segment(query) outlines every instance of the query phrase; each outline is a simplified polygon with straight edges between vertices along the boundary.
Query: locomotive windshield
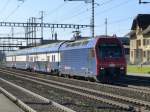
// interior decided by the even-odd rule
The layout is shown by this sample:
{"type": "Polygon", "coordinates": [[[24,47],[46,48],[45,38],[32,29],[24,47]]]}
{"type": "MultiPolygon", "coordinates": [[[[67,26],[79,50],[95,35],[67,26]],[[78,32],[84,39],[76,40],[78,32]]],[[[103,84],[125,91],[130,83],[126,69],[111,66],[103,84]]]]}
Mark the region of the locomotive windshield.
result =
{"type": "Polygon", "coordinates": [[[108,58],[120,58],[122,55],[122,50],[120,45],[116,44],[100,44],[99,47],[99,55],[101,59],[108,58]]]}

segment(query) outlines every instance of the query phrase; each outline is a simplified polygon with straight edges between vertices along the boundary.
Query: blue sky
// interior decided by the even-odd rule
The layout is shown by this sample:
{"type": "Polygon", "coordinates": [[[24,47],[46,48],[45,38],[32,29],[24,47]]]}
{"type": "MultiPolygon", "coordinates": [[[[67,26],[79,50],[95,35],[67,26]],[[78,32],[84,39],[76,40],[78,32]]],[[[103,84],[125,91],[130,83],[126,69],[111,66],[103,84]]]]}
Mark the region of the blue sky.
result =
{"type": "MultiPolygon", "coordinates": [[[[0,0],[0,21],[5,21],[22,22],[26,22],[29,17],[40,17],[40,13],[39,12],[43,10],[44,12],[44,22],[51,23],[64,23],[83,24],[90,24],[91,14],[91,4],[87,4],[81,1],[82,2],[65,2],[62,0],[27,0],[23,3],[16,0],[0,0]]],[[[150,4],[145,4],[140,5],[138,4],[138,0],[95,0],[95,2],[100,5],[95,5],[95,34],[97,35],[101,35],[105,34],[105,26],[104,22],[106,17],[108,20],[108,34],[111,35],[115,34],[118,36],[123,36],[130,31],[130,28],[133,20],[137,14],[142,13],[150,13],[150,4]]],[[[73,29],[54,29],[56,30],[54,31],[58,33],[58,38],[61,39],[69,39],[72,37],[72,33],[73,29]]],[[[8,35],[11,31],[11,29],[2,27],[0,29],[0,35],[8,35]]],[[[50,39],[51,37],[51,29],[45,29],[44,36],[45,39],[50,39]]],[[[83,36],[89,36],[91,35],[90,28],[81,30],[83,36]]],[[[23,34],[24,29],[21,29],[15,28],[15,32],[16,36],[24,35],[23,34]]],[[[40,29],[37,29],[38,31],[37,35],[40,36],[40,29]]],[[[146,1],[150,1],[150,0],[144,0],[146,1]]]]}

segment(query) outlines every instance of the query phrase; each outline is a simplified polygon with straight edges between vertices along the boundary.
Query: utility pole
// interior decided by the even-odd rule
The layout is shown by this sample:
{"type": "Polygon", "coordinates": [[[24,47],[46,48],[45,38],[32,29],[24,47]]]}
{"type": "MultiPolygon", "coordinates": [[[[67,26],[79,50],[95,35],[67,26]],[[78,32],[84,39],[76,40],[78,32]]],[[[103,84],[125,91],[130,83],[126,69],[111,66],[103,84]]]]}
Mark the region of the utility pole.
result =
{"type": "MultiPolygon", "coordinates": [[[[11,27],[11,31],[12,33],[11,38],[15,37],[14,36],[14,27],[11,27]]],[[[11,46],[9,49],[12,50],[11,46]]],[[[13,40],[10,41],[13,42],[13,40]]]]}
{"type": "Polygon", "coordinates": [[[11,35],[13,39],[14,35],[14,27],[11,27],[11,29],[12,35],[11,35]]]}
{"type": "Polygon", "coordinates": [[[43,21],[44,15],[44,11],[41,11],[41,44],[43,40],[43,21]]]}
{"type": "Polygon", "coordinates": [[[63,0],[66,1],[84,1],[86,3],[91,3],[92,7],[92,12],[91,17],[92,15],[91,22],[91,28],[92,38],[94,38],[95,34],[94,35],[95,31],[95,0],[63,0]]]}
{"type": "MultiPolygon", "coordinates": [[[[29,27],[29,33],[28,31],[29,35],[29,43],[31,46],[32,39],[31,41],[32,36],[31,38],[32,27],[29,27]]],[[[31,18],[29,18],[29,24],[31,24],[31,18]]]]}
{"type": "MultiPolygon", "coordinates": [[[[36,24],[33,29],[34,35],[34,46],[36,46],[36,24]]],[[[33,23],[34,21],[34,25],[36,23],[36,19],[35,17],[33,23]]]]}
{"type": "Polygon", "coordinates": [[[105,18],[105,34],[107,38],[107,24],[108,26],[107,18],[105,18]]]}
{"type": "Polygon", "coordinates": [[[91,22],[92,30],[91,28],[92,34],[92,38],[94,38],[95,34],[94,35],[95,29],[95,2],[96,1],[92,0],[92,18],[91,22]]]}

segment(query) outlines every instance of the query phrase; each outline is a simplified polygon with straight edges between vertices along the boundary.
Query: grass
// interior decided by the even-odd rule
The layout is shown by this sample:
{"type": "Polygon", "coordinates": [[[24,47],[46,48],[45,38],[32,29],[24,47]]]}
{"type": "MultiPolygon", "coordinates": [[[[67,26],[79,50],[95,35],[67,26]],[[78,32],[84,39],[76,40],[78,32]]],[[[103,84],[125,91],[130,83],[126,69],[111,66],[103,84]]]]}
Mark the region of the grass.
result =
{"type": "Polygon", "coordinates": [[[150,74],[150,67],[146,67],[144,66],[140,67],[136,66],[132,66],[128,65],[127,68],[127,72],[130,73],[137,73],[150,74]]]}

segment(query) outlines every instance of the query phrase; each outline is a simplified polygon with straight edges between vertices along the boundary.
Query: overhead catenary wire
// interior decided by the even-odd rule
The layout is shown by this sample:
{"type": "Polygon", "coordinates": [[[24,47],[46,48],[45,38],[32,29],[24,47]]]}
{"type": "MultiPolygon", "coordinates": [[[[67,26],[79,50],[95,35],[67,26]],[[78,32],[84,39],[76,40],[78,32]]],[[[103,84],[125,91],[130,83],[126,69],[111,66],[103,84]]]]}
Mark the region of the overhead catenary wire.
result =
{"type": "MultiPolygon", "coordinates": [[[[81,12],[81,9],[84,9],[86,7],[80,4],[76,5],[78,6],[74,5],[76,6],[74,7],[69,8],[69,11],[66,11],[66,14],[65,12],[63,17],[61,17],[63,21],[64,19],[65,21],[65,18],[68,20],[67,18],[69,18],[65,15],[70,13],[72,14],[76,14],[75,15],[81,12]]],[[[86,10],[88,10],[87,8],[86,10]]],[[[71,17],[72,17],[72,16],[71,15],[71,17]]]]}
{"type": "Polygon", "coordinates": [[[10,18],[19,8],[23,5],[25,1],[23,1],[18,5],[17,6],[14,10],[13,9],[10,13],[3,21],[5,20],[5,21],[9,19],[7,18],[10,18]]]}
{"type": "MultiPolygon", "coordinates": [[[[108,25],[118,24],[124,22],[125,22],[134,18],[135,17],[130,17],[132,16],[128,17],[127,17],[119,19],[112,21],[110,21],[108,25]]],[[[96,27],[101,27],[105,24],[103,23],[99,25],[96,25],[96,27]]]]}
{"type": "MultiPolygon", "coordinates": [[[[50,15],[53,15],[54,13],[56,13],[65,6],[66,2],[65,2],[56,8],[51,11],[52,13],[50,15]]],[[[80,10],[80,9],[83,9],[84,7],[82,8],[80,7],[81,6],[81,4],[74,7],[71,7],[71,9],[67,10],[67,13],[68,13],[68,11],[70,12],[70,11],[72,11],[72,9],[80,10]]],[[[64,21],[66,17],[66,16],[61,16],[61,21],[64,21]]],[[[70,15],[69,13],[68,15],[70,15]]],[[[72,14],[72,12],[71,13],[72,14]]],[[[55,19],[55,20],[57,20],[55,19]]],[[[49,16],[49,15],[48,15],[49,16]]]]}
{"type": "MultiPolygon", "coordinates": [[[[90,8],[85,10],[84,10],[77,13],[68,18],[69,17],[62,18],[61,21],[65,21],[74,19],[74,18],[82,15],[85,14],[90,10],[92,10],[92,8],[90,8]]],[[[96,8],[100,6],[106,5],[107,4],[115,0],[108,0],[100,4],[99,3],[95,3],[98,4],[94,7],[96,8]]]]}
{"type": "Polygon", "coordinates": [[[118,24],[124,22],[125,22],[134,18],[135,17],[125,17],[127,18],[123,18],[110,22],[110,24],[118,24]]]}
{"type": "Polygon", "coordinates": [[[1,8],[0,13],[2,14],[5,10],[10,2],[10,0],[7,0],[3,7],[1,8]]]}
{"type": "Polygon", "coordinates": [[[108,0],[104,2],[99,5],[100,6],[106,5],[113,1],[116,1],[114,0],[108,0]]]}
{"type": "MultiPolygon", "coordinates": [[[[105,14],[107,12],[112,11],[112,10],[120,7],[127,4],[127,3],[131,1],[127,0],[125,1],[124,1],[120,3],[109,8],[97,13],[94,14],[98,16],[100,16],[98,15],[105,14]]],[[[80,22],[83,21],[85,22],[85,18],[83,18],[79,20],[80,22]]],[[[98,26],[100,26],[99,24],[98,26]]],[[[87,19],[86,18],[86,20],[87,20],[87,19]]]]}
{"type": "Polygon", "coordinates": [[[57,7],[53,9],[44,16],[46,17],[47,16],[51,16],[53,14],[57,12],[55,11],[59,11],[63,6],[64,8],[65,4],[64,2],[58,6],[57,7]]]}
{"type": "Polygon", "coordinates": [[[112,11],[112,9],[115,9],[127,4],[128,3],[132,1],[129,0],[125,0],[127,1],[124,1],[118,4],[104,10],[96,13],[96,15],[100,14],[100,15],[110,11],[112,11]]]}
{"type": "MultiPolygon", "coordinates": [[[[117,24],[122,23],[122,22],[126,22],[134,17],[126,17],[126,18],[121,18],[122,19],[114,20],[114,21],[110,21],[110,22],[108,22],[108,26],[110,26],[112,25],[115,24],[116,28],[114,26],[112,26],[114,31],[109,32],[110,35],[112,32],[113,34],[121,33],[124,32],[126,29],[128,32],[130,29],[129,28],[125,28],[125,26],[123,26],[123,28],[122,27],[120,28],[120,25],[117,26],[117,24]],[[114,32],[115,31],[115,32],[114,32]]],[[[99,27],[104,30],[104,28],[101,27],[105,27],[105,24],[104,23],[100,25],[95,26],[98,28],[99,27]]]]}
{"type": "MultiPolygon", "coordinates": [[[[130,2],[130,1],[127,0],[122,2],[116,5],[115,5],[112,7],[106,10],[96,13],[96,15],[98,15],[98,13],[102,14],[113,10],[111,10],[122,6],[125,5],[130,2]]],[[[109,22],[108,25],[118,24],[126,21],[132,19],[133,17],[126,17],[126,18],[122,18],[117,20],[109,22]]],[[[100,25],[95,25],[96,28],[98,28],[98,27],[104,27],[105,26],[104,23],[100,25]]],[[[80,19],[80,22],[84,20],[85,23],[85,20],[87,20],[88,19],[82,18],[82,19],[80,19]]],[[[119,29],[120,29],[120,28],[119,29]]],[[[119,30],[120,31],[120,30],[119,30]]]]}
{"type": "MultiPolygon", "coordinates": [[[[131,20],[135,17],[128,16],[130,17],[127,17],[115,20],[108,22],[108,26],[115,24],[118,24],[124,22],[128,22],[126,21],[131,20]]],[[[104,31],[104,28],[102,28],[103,27],[105,27],[105,23],[103,23],[99,25],[95,25],[96,28],[99,28],[100,26],[102,29],[97,30],[99,31],[101,31],[99,30],[104,31]]],[[[120,29],[116,30],[116,32],[121,32],[125,30],[129,30],[128,31],[131,29],[127,28],[129,29],[125,28],[118,28],[120,29]]],[[[86,29],[82,29],[82,31],[84,30],[86,29]]]]}
{"type": "MultiPolygon", "coordinates": [[[[67,2],[63,2],[63,3],[59,5],[50,11],[46,13],[45,13],[44,17],[52,16],[63,8],[65,7],[66,3],[67,2]]],[[[78,5],[79,6],[72,7],[72,9],[76,9],[80,6],[78,5]]],[[[79,10],[80,10],[80,9],[79,8],[79,10]]],[[[67,11],[67,13],[68,13],[68,12],[67,11]]],[[[61,18],[62,18],[62,17],[61,16],[61,18]]],[[[56,20],[56,19],[55,18],[55,20],[56,20]]]]}

